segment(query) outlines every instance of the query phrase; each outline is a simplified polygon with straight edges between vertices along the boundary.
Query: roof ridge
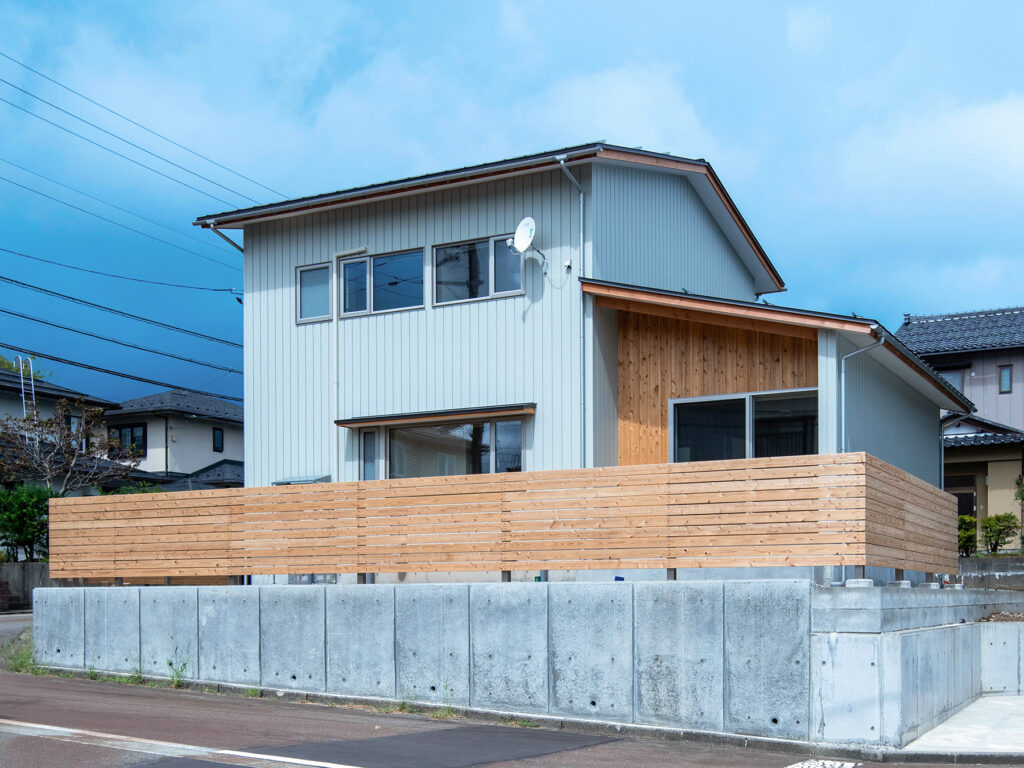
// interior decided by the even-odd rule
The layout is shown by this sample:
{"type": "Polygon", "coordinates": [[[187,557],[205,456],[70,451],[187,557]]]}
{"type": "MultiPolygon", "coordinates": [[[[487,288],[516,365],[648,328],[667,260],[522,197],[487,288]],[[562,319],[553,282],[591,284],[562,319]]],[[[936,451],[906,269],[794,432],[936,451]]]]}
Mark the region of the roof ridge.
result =
{"type": "Polygon", "coordinates": [[[904,315],[904,324],[920,322],[936,322],[948,320],[952,320],[999,316],[1009,314],[1015,314],[1024,313],[1024,306],[1016,306],[1014,307],[1006,307],[983,310],[979,310],[951,313],[928,315],[912,315],[908,313],[904,315]]]}

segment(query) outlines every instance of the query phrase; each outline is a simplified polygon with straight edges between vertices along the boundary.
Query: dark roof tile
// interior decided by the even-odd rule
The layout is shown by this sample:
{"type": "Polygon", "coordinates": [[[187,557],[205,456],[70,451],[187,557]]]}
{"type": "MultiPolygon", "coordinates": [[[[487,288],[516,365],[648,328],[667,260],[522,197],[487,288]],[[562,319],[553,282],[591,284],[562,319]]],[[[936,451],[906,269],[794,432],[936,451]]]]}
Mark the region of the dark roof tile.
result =
{"type": "Polygon", "coordinates": [[[905,315],[904,323],[897,332],[899,339],[919,355],[1024,347],[1024,307],[1007,308],[972,312],[936,315],[905,315]]]}
{"type": "Polygon", "coordinates": [[[108,414],[114,417],[125,415],[159,412],[173,412],[189,415],[193,415],[241,423],[243,419],[243,408],[240,404],[232,403],[214,397],[177,390],[167,390],[161,392],[122,402],[119,409],[108,414]]]}

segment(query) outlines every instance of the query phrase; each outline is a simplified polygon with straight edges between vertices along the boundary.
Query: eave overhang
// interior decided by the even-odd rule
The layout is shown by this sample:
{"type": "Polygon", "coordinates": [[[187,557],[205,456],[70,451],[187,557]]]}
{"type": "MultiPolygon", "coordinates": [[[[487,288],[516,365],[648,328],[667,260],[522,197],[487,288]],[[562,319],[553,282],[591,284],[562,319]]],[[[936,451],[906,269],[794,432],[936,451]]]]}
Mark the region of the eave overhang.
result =
{"type": "Polygon", "coordinates": [[[381,426],[407,426],[449,423],[476,420],[501,419],[535,415],[537,403],[522,403],[518,404],[477,407],[436,411],[387,414],[339,419],[334,422],[336,426],[356,429],[361,428],[381,426]]]}
{"type": "Polygon", "coordinates": [[[690,181],[754,276],[758,295],[785,290],[785,284],[708,161],[678,158],[670,155],[600,143],[596,143],[411,178],[199,217],[194,221],[194,225],[210,229],[242,229],[247,225],[393,198],[425,193],[441,188],[448,188],[560,168],[559,157],[570,165],[595,161],[624,163],[686,174],[690,181]]]}
{"type": "Polygon", "coordinates": [[[874,356],[884,365],[909,383],[927,385],[921,390],[940,407],[947,410],[968,413],[975,411],[974,405],[876,320],[800,309],[659,290],[590,279],[581,279],[582,292],[594,296],[598,306],[652,314],[665,314],[666,308],[679,317],[726,325],[789,332],[782,329],[792,329],[793,335],[804,335],[822,330],[832,330],[844,334],[860,347],[884,338],[884,344],[879,347],[889,354],[874,356]]]}

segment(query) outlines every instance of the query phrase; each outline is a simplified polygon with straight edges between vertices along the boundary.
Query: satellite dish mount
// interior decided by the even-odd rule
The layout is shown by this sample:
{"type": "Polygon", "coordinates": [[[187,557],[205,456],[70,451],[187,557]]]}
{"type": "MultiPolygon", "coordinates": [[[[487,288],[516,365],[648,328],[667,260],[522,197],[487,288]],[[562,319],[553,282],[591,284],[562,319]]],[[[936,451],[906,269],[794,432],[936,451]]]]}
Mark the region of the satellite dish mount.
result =
{"type": "Polygon", "coordinates": [[[506,244],[516,252],[528,257],[531,251],[539,255],[539,261],[541,262],[543,274],[548,274],[548,260],[541,250],[532,245],[536,230],[536,224],[532,217],[526,216],[518,225],[513,237],[507,240],[506,244]]]}

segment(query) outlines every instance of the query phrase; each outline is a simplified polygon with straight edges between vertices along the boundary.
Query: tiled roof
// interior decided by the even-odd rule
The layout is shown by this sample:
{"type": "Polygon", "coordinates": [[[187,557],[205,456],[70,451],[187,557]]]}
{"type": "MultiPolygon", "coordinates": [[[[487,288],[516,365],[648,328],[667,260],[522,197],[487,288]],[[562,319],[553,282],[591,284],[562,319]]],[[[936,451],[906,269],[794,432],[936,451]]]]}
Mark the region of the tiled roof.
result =
{"type": "MultiPolygon", "coordinates": [[[[45,381],[35,380],[35,391],[37,398],[57,399],[65,399],[72,401],[80,399],[89,404],[108,407],[112,407],[115,403],[72,390],[45,381]]],[[[0,369],[0,390],[12,391],[20,394],[21,388],[19,373],[5,369],[0,369]]]]}
{"type": "Polygon", "coordinates": [[[214,397],[176,390],[168,390],[122,402],[119,409],[108,414],[109,416],[118,417],[122,415],[158,412],[173,412],[189,415],[194,415],[241,423],[243,419],[243,407],[239,404],[231,403],[214,397]]]}
{"type": "Polygon", "coordinates": [[[972,433],[970,434],[943,435],[943,443],[946,448],[984,446],[1024,444],[1024,433],[1010,434],[982,433],[972,433]]]}
{"type": "Polygon", "coordinates": [[[963,313],[935,315],[905,315],[904,323],[897,332],[899,339],[919,355],[926,355],[942,353],[1018,347],[1024,347],[1024,307],[1007,308],[963,313]]]}

